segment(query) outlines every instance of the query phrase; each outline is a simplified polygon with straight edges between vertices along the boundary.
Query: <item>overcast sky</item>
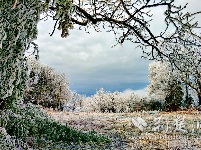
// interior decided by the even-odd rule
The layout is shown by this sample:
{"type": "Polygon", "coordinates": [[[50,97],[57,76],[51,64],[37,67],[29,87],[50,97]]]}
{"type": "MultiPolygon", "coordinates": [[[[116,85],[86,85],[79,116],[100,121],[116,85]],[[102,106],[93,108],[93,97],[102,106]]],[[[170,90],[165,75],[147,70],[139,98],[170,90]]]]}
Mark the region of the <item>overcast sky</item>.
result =
{"type": "MultiPolygon", "coordinates": [[[[66,38],[62,39],[60,36],[60,32],[57,30],[51,38],[49,35],[53,30],[54,22],[50,20],[45,21],[41,21],[38,26],[38,38],[36,42],[39,46],[39,54],[41,63],[45,63],[52,67],[57,71],[61,73],[65,73],[70,83],[70,88],[80,94],[90,95],[95,93],[97,89],[102,88],[108,91],[124,91],[128,89],[137,90],[143,92],[149,83],[148,78],[148,66],[151,61],[141,58],[142,54],[142,50],[138,49],[134,49],[135,45],[131,42],[127,42],[122,45],[118,45],[112,48],[111,47],[116,44],[115,38],[113,33],[108,33],[104,31],[98,33],[92,30],[89,30],[90,34],[76,29],[70,31],[70,35],[66,38]]],[[[152,30],[158,32],[162,27],[158,20],[163,14],[162,9],[156,9],[154,18],[158,21],[152,23],[152,30]]],[[[192,0],[188,3],[190,3],[189,8],[191,11],[198,10],[200,6],[198,0],[192,0]]],[[[177,0],[183,2],[188,2],[187,0],[177,0]]]]}

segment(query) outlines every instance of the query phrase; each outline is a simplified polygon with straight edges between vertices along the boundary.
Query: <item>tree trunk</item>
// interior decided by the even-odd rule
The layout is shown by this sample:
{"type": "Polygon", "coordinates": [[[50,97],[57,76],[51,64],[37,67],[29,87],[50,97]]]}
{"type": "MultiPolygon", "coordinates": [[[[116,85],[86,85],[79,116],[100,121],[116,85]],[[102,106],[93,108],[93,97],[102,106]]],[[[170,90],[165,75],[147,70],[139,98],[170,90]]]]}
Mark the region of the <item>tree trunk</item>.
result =
{"type": "MultiPolygon", "coordinates": [[[[14,46],[10,46],[9,43],[8,44],[6,40],[5,44],[3,43],[4,48],[0,49],[0,80],[1,78],[0,85],[0,100],[1,104],[0,105],[0,109],[5,109],[3,108],[8,107],[12,106],[13,102],[18,100],[22,100],[23,94],[23,89],[25,85],[26,75],[24,65],[23,54],[22,43],[18,41],[14,46]],[[10,50],[7,49],[10,47],[10,50]]],[[[6,39],[8,40],[11,38],[9,37],[6,39]]],[[[10,34],[9,30],[7,33],[10,34]]]]}
{"type": "Polygon", "coordinates": [[[1,2],[0,11],[0,17],[1,15],[0,24],[1,24],[0,29],[0,108],[3,109],[8,106],[12,105],[13,101],[22,100],[23,94],[23,90],[25,86],[26,76],[26,72],[25,65],[26,65],[24,57],[25,50],[28,48],[30,43],[36,38],[37,34],[37,23],[39,18],[38,14],[39,10],[36,3],[31,1],[20,1],[21,5],[15,7],[20,7],[11,9],[11,5],[10,1],[1,2]],[[28,6],[35,9],[30,9],[20,6],[28,6]]]}

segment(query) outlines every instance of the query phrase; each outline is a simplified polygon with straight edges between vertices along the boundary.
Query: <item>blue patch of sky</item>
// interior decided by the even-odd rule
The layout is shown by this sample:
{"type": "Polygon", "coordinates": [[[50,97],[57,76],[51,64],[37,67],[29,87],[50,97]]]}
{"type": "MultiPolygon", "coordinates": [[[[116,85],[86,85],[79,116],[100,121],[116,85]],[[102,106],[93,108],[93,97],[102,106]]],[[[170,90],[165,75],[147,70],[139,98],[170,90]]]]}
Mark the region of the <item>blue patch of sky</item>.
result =
{"type": "Polygon", "coordinates": [[[71,85],[70,84],[70,89],[73,90],[74,90],[79,94],[83,95],[90,96],[94,95],[98,89],[102,88],[106,91],[110,92],[114,92],[117,91],[122,92],[128,89],[137,90],[145,88],[150,83],[146,82],[140,82],[138,83],[125,83],[115,84],[97,83],[93,85],[79,85],[81,84],[73,85],[75,84],[71,85]]]}

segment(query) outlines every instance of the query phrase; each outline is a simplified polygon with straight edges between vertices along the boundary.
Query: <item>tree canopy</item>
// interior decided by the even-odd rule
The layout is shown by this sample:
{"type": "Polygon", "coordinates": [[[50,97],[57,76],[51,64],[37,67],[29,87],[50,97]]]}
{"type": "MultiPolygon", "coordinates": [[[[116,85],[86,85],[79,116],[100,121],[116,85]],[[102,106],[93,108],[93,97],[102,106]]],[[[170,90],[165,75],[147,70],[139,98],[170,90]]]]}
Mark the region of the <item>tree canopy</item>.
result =
{"type": "Polygon", "coordinates": [[[68,34],[67,29],[75,24],[82,26],[88,27],[92,26],[98,31],[103,28],[115,34],[117,39],[118,43],[123,43],[126,39],[134,43],[137,43],[150,58],[154,59],[166,57],[169,57],[169,55],[161,50],[159,46],[162,41],[179,38],[182,33],[187,32],[193,33],[193,29],[198,27],[198,23],[191,20],[199,12],[193,13],[189,12],[185,13],[186,6],[176,6],[174,0],[122,0],[100,0],[82,1],[78,1],[73,1],[71,14],[69,23],[66,19],[70,16],[64,17],[66,13],[57,13],[58,6],[60,8],[59,10],[66,8],[60,4],[54,5],[50,5],[49,10],[52,14],[58,14],[52,17],[56,21],[55,28],[58,22],[59,26],[58,29],[62,29],[62,37],[66,37],[68,34]],[[164,15],[164,20],[161,20],[160,24],[166,26],[165,30],[158,34],[154,33],[150,28],[150,24],[153,19],[153,15],[152,11],[162,7],[164,15]],[[174,29],[171,33],[169,29],[172,26],[174,26],[174,29]],[[145,51],[150,47],[150,51],[145,51]]]}

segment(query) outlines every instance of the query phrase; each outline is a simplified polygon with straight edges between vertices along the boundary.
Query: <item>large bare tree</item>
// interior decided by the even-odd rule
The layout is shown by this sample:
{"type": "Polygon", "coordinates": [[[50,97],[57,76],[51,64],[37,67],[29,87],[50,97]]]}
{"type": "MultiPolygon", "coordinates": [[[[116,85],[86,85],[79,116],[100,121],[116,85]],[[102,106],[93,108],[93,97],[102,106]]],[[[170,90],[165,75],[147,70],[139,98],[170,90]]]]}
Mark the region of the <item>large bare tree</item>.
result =
{"type": "Polygon", "coordinates": [[[192,13],[191,12],[185,13],[186,5],[182,7],[183,6],[175,6],[175,0],[81,0],[73,0],[73,11],[69,21],[68,15],[64,13],[57,13],[58,6],[59,7],[65,10],[65,7],[62,5],[53,5],[48,8],[53,15],[53,19],[56,20],[55,29],[58,23],[59,25],[58,29],[62,29],[62,37],[66,37],[68,35],[68,31],[69,27],[73,27],[74,24],[77,24],[81,26],[89,27],[93,26],[97,31],[102,30],[103,28],[110,32],[113,32],[116,36],[118,43],[122,43],[126,40],[136,43],[140,46],[149,57],[154,59],[159,58],[168,57],[168,54],[161,51],[158,46],[161,41],[178,37],[182,31],[188,29],[190,30],[197,27],[197,22],[192,22],[191,18],[200,12],[192,13]],[[164,18],[159,18],[160,21],[157,20],[158,24],[165,27],[165,30],[157,34],[152,30],[150,26],[153,19],[153,12],[157,9],[161,9],[163,10],[164,18]],[[150,48],[150,52],[146,50],[150,48]],[[174,30],[172,27],[174,25],[174,30]],[[169,29],[171,28],[171,33],[169,29]]]}

